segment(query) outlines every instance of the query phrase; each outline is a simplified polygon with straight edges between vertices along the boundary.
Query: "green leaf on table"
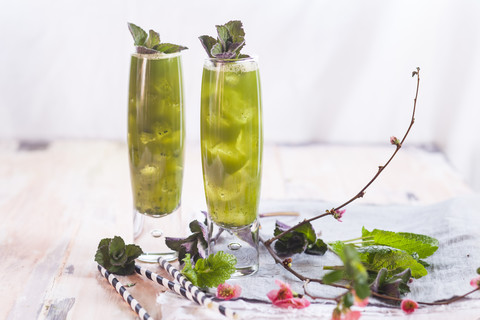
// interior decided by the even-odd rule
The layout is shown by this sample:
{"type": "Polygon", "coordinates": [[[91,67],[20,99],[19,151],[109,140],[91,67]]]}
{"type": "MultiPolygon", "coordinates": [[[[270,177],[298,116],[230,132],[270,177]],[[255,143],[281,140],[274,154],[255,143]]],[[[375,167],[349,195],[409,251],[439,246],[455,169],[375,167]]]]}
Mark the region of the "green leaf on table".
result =
{"type": "Polygon", "coordinates": [[[360,299],[364,299],[370,295],[370,291],[368,283],[368,275],[367,270],[363,264],[361,258],[359,254],[353,245],[345,245],[343,248],[343,262],[345,267],[345,271],[347,278],[353,280],[353,286],[355,290],[356,294],[360,299]]]}
{"type": "Polygon", "coordinates": [[[313,255],[319,255],[321,256],[325,254],[328,248],[327,244],[321,239],[317,239],[315,243],[314,244],[310,244],[308,245],[306,250],[305,253],[313,255]]]}
{"type": "Polygon", "coordinates": [[[124,275],[132,274],[134,271],[135,263],[135,259],[139,257],[143,252],[139,246],[133,244],[125,245],[124,240],[120,237],[116,236],[113,238],[106,238],[101,240],[98,246],[95,256],[95,261],[102,266],[108,271],[115,274],[124,275]]]}
{"type": "Polygon", "coordinates": [[[373,246],[362,247],[358,249],[361,259],[369,270],[378,271],[384,268],[392,272],[400,272],[410,267],[413,278],[419,278],[424,276],[428,273],[424,266],[416,261],[410,254],[402,250],[386,246],[375,245],[373,246]]]}
{"type": "Polygon", "coordinates": [[[128,23],[128,27],[132,36],[134,39],[134,45],[137,46],[142,46],[144,45],[146,41],[148,36],[146,32],[143,29],[132,23],[128,23]]]}
{"type": "MultiPolygon", "coordinates": [[[[312,225],[309,222],[296,228],[290,232],[286,234],[281,237],[275,242],[274,247],[275,251],[281,256],[285,256],[290,255],[296,253],[301,253],[305,251],[310,244],[312,247],[312,252],[316,251],[318,253],[310,253],[313,254],[317,254],[321,255],[320,252],[322,250],[321,246],[321,242],[317,242],[319,247],[315,247],[316,243],[316,235],[312,225]]],[[[274,231],[274,236],[278,236],[285,231],[289,230],[291,227],[277,220],[274,231]]]]}
{"type": "Polygon", "coordinates": [[[205,259],[198,259],[194,266],[192,266],[190,256],[188,253],[183,260],[185,265],[181,272],[195,285],[199,287],[216,287],[229,279],[236,270],[235,266],[237,262],[235,256],[221,251],[220,251],[215,254],[211,254],[205,259]]]}
{"type": "Polygon", "coordinates": [[[325,274],[322,279],[322,282],[325,284],[331,284],[339,281],[343,279],[344,277],[344,270],[335,270],[325,274]]]}
{"type": "Polygon", "coordinates": [[[362,230],[362,237],[373,236],[374,244],[388,246],[402,250],[410,254],[416,253],[420,259],[428,257],[434,253],[438,249],[439,243],[437,239],[424,235],[411,233],[387,231],[376,229],[369,231],[363,227],[362,230]]]}
{"type": "Polygon", "coordinates": [[[411,271],[409,268],[399,273],[391,275],[390,274],[387,269],[383,268],[378,271],[376,278],[370,286],[371,290],[378,293],[393,297],[398,298],[403,294],[410,292],[408,284],[411,277],[411,271]]]}

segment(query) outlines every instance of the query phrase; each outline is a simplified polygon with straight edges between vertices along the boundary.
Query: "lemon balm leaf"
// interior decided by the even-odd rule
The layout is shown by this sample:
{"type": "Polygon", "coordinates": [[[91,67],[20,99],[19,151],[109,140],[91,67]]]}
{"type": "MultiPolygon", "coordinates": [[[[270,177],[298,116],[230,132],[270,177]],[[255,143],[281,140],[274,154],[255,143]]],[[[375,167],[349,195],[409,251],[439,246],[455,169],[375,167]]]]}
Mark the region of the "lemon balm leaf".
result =
{"type": "Polygon", "coordinates": [[[211,254],[205,259],[198,259],[193,268],[189,254],[187,254],[183,261],[185,265],[181,272],[195,285],[202,288],[209,287],[216,287],[230,278],[232,274],[236,271],[235,266],[237,262],[235,256],[221,251],[220,251],[215,254],[211,254]]]}
{"type": "Polygon", "coordinates": [[[425,235],[401,232],[395,232],[376,229],[369,231],[363,227],[362,230],[362,237],[373,236],[374,244],[388,246],[402,250],[410,254],[417,254],[418,258],[422,259],[430,256],[438,249],[439,243],[437,239],[425,235]]]}

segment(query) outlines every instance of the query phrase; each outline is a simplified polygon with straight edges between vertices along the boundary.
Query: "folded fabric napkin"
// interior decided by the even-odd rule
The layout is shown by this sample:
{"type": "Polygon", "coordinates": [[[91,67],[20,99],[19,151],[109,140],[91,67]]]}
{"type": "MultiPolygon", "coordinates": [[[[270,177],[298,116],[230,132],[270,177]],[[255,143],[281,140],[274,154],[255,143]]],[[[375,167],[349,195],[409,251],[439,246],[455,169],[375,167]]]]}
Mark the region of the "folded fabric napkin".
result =
{"type": "MultiPolygon", "coordinates": [[[[351,239],[361,236],[362,225],[369,230],[380,229],[398,232],[410,232],[424,234],[437,238],[440,243],[438,251],[426,260],[431,266],[427,268],[429,275],[414,281],[410,286],[411,292],[406,297],[415,300],[431,302],[463,294],[471,290],[470,279],[476,276],[476,270],[480,265],[480,196],[456,198],[444,202],[426,206],[401,205],[381,206],[353,204],[348,206],[341,222],[329,217],[312,222],[317,233],[321,232],[321,238],[326,242],[351,239]]],[[[305,309],[282,309],[271,305],[266,295],[271,289],[277,289],[274,279],[278,279],[290,284],[293,291],[303,293],[302,282],[275,263],[264,247],[260,244],[260,269],[256,274],[245,278],[228,280],[228,284],[239,284],[242,288],[242,297],[258,300],[254,303],[240,300],[221,302],[226,306],[236,311],[242,318],[275,319],[309,318],[322,319],[330,319],[334,304],[330,302],[317,300],[305,309]]],[[[272,237],[276,218],[292,226],[305,218],[313,217],[336,205],[318,201],[300,201],[266,201],[261,204],[260,212],[283,211],[298,211],[301,217],[277,217],[261,218],[261,234],[264,239],[272,237]]],[[[480,319],[480,293],[476,292],[468,299],[445,306],[422,307],[412,314],[407,319],[457,319],[476,320],[480,319]]],[[[157,296],[157,302],[160,306],[163,319],[224,319],[210,310],[203,309],[181,297],[168,293],[157,296]]],[[[338,265],[342,262],[333,254],[328,252],[323,256],[297,254],[293,256],[293,268],[302,274],[314,278],[322,278],[324,265],[338,265]]],[[[370,304],[365,308],[352,308],[362,311],[362,319],[381,319],[386,316],[397,318],[406,316],[399,308],[392,308],[380,301],[370,298],[370,304]]],[[[342,290],[316,284],[309,284],[309,293],[334,297],[343,291],[342,290]]]]}

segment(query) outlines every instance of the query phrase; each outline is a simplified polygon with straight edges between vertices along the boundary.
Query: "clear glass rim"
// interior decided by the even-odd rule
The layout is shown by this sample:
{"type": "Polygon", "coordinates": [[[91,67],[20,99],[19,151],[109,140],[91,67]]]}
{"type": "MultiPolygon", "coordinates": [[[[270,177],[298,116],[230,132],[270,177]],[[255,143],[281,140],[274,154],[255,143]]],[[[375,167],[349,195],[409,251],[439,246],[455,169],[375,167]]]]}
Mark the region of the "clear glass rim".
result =
{"type": "Polygon", "coordinates": [[[239,59],[225,59],[211,58],[207,58],[206,57],[205,62],[211,62],[215,64],[226,64],[235,63],[254,62],[258,62],[258,57],[254,56],[252,56],[248,57],[239,59]]]}
{"type": "Polygon", "coordinates": [[[147,53],[149,54],[143,53],[139,53],[135,52],[130,55],[138,58],[147,59],[156,59],[154,60],[173,58],[178,57],[182,55],[182,53],[180,50],[179,52],[169,53],[157,52],[159,53],[147,53]]]}

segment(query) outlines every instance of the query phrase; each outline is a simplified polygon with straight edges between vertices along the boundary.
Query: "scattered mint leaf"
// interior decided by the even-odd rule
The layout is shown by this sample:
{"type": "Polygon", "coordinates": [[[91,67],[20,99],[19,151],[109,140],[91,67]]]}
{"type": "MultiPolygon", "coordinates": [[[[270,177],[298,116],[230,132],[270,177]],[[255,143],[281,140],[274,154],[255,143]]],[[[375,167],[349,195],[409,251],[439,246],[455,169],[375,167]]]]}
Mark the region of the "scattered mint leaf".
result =
{"type": "Polygon", "coordinates": [[[366,269],[362,262],[359,254],[353,245],[345,245],[343,249],[343,262],[345,267],[345,271],[347,278],[353,280],[353,286],[355,290],[356,294],[360,299],[364,299],[370,295],[370,289],[368,283],[368,274],[366,269]]]}
{"type": "MultiPolygon", "coordinates": [[[[298,227],[293,231],[286,234],[277,240],[274,245],[274,249],[279,255],[284,256],[290,255],[296,253],[301,253],[306,251],[308,245],[314,245],[316,240],[315,232],[311,223],[307,223],[298,227]]],[[[277,236],[291,227],[277,220],[274,232],[274,235],[277,236]]]]}
{"type": "Polygon", "coordinates": [[[135,259],[143,253],[142,249],[138,246],[133,244],[125,245],[124,240],[120,237],[116,236],[112,239],[108,238],[102,239],[99,244],[95,256],[95,261],[102,266],[108,271],[115,274],[124,275],[132,274],[134,272],[135,264],[135,259]]]}
{"type": "Polygon", "coordinates": [[[315,243],[307,246],[307,248],[305,252],[308,254],[315,255],[319,255],[321,256],[325,254],[328,248],[326,243],[321,239],[317,239],[315,243]]]}
{"type": "Polygon", "coordinates": [[[146,32],[141,28],[132,23],[128,23],[128,27],[132,36],[134,39],[134,45],[137,46],[142,46],[144,45],[146,41],[148,36],[146,32]]]}
{"type": "Polygon", "coordinates": [[[362,230],[362,237],[373,236],[375,244],[388,246],[403,250],[410,254],[418,253],[418,257],[422,259],[430,256],[438,249],[439,243],[437,239],[424,235],[411,233],[386,231],[377,229],[372,230],[371,232],[363,227],[362,230]]]}
{"type": "Polygon", "coordinates": [[[381,268],[378,273],[377,276],[373,282],[370,287],[372,291],[393,297],[398,298],[403,294],[410,292],[409,288],[408,283],[411,277],[411,270],[408,268],[402,272],[394,275],[390,277],[388,270],[384,268],[381,268]]]}
{"type": "Polygon", "coordinates": [[[386,246],[375,245],[373,246],[362,247],[358,249],[362,260],[369,270],[378,271],[383,268],[387,269],[389,271],[400,272],[410,267],[413,278],[419,278],[424,276],[428,273],[424,266],[417,262],[411,255],[404,251],[386,246]]]}
{"type": "Polygon", "coordinates": [[[217,39],[207,35],[200,36],[199,39],[210,58],[223,59],[238,59],[249,58],[249,55],[241,54],[240,51],[245,45],[245,31],[244,33],[242,22],[238,20],[228,21],[225,25],[216,25],[217,35],[217,39]]]}
{"type": "Polygon", "coordinates": [[[125,284],[124,287],[132,287],[136,285],[136,283],[127,283],[129,284],[125,284]]]}
{"type": "Polygon", "coordinates": [[[328,273],[323,276],[322,280],[324,284],[331,284],[339,281],[343,279],[344,277],[344,271],[342,270],[335,270],[328,273]]]}
{"type": "Polygon", "coordinates": [[[137,53],[144,54],[154,54],[159,52],[166,53],[171,53],[178,52],[189,48],[183,46],[167,43],[160,43],[160,34],[150,29],[148,34],[141,28],[132,23],[128,23],[128,27],[133,38],[137,53]]]}
{"type": "Polygon", "coordinates": [[[237,262],[235,256],[221,251],[220,251],[215,254],[211,254],[205,259],[198,259],[194,266],[192,266],[190,256],[188,253],[183,260],[185,265],[181,272],[195,285],[202,288],[207,287],[217,287],[218,285],[223,283],[230,278],[232,274],[236,271],[235,266],[237,262]]]}

